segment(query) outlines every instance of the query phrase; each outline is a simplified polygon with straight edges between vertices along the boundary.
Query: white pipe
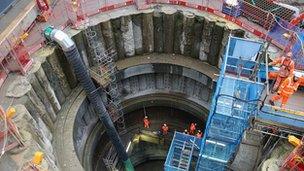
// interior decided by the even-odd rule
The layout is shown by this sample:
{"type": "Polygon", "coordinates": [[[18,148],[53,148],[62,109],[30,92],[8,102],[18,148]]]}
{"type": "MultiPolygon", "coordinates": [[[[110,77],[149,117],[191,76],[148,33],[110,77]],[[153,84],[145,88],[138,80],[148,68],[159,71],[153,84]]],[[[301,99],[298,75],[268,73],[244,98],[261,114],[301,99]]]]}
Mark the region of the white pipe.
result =
{"type": "Polygon", "coordinates": [[[75,44],[74,42],[67,34],[60,30],[54,29],[53,29],[50,35],[50,39],[58,43],[61,47],[63,51],[68,51],[72,49],[72,48],[75,44]]]}

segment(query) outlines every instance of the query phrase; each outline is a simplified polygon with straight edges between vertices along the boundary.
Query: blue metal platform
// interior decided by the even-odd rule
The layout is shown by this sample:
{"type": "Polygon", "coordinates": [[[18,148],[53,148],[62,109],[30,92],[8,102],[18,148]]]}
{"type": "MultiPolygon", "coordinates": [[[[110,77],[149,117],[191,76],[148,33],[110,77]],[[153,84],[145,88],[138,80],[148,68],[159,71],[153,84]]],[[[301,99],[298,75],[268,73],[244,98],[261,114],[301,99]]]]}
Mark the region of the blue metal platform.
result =
{"type": "Polygon", "coordinates": [[[259,111],[257,117],[256,115],[256,119],[272,124],[284,126],[289,128],[293,128],[295,130],[303,130],[304,132],[304,116],[296,114],[297,112],[298,111],[294,111],[295,113],[288,112],[283,110],[277,110],[272,107],[273,106],[268,105],[264,105],[260,111],[259,111]]]}

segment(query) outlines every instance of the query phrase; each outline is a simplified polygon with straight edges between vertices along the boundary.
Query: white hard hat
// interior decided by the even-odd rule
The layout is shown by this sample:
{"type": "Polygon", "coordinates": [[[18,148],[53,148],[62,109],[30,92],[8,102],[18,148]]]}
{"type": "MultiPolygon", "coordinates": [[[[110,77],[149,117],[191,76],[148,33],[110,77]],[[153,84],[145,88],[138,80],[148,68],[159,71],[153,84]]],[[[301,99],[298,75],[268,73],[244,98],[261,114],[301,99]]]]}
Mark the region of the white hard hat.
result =
{"type": "Polygon", "coordinates": [[[238,5],[238,1],[236,0],[225,0],[226,3],[232,6],[237,6],[238,5]]]}
{"type": "Polygon", "coordinates": [[[298,72],[294,72],[294,76],[298,78],[302,77],[302,74],[298,72]]]}

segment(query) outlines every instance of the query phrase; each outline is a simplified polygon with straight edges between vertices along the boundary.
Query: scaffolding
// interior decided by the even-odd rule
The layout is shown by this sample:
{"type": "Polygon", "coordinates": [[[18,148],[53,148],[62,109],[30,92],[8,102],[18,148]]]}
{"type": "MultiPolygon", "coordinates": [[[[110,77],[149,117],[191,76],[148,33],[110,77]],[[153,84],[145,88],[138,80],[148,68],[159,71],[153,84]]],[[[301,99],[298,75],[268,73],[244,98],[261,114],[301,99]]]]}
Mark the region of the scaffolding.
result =
{"type": "MultiPolygon", "coordinates": [[[[200,153],[195,170],[203,170],[218,171],[227,170],[237,151],[242,139],[243,133],[249,126],[249,122],[248,121],[250,117],[256,115],[259,109],[259,105],[260,97],[264,89],[264,84],[255,70],[259,69],[258,65],[260,65],[258,58],[263,45],[261,42],[257,42],[240,38],[230,37],[228,43],[224,61],[222,67],[221,73],[217,83],[216,91],[213,97],[212,103],[203,139],[200,145],[200,153]],[[247,51],[243,51],[243,50],[246,46],[247,51]]],[[[177,134],[182,137],[174,137],[168,155],[171,155],[175,153],[176,149],[174,148],[180,139],[184,139],[181,144],[186,144],[188,135],[182,134],[177,134]]],[[[187,157],[188,163],[181,168],[179,164],[174,167],[169,167],[165,165],[165,170],[169,171],[173,170],[188,171],[192,156],[187,157]]],[[[168,156],[166,162],[166,164],[175,163],[175,158],[168,156]]],[[[179,161],[179,163],[187,163],[184,161],[179,161]]]]}
{"type": "Polygon", "coordinates": [[[107,169],[107,170],[111,171],[116,170],[116,165],[118,164],[119,158],[112,144],[109,149],[107,154],[103,157],[103,161],[107,169]]]}
{"type": "Polygon", "coordinates": [[[211,108],[206,127],[206,131],[201,146],[201,151],[200,156],[195,170],[215,170],[219,171],[228,169],[230,164],[233,160],[242,139],[243,133],[249,126],[249,118],[257,113],[259,108],[259,100],[264,88],[264,86],[257,74],[252,78],[252,74],[256,73],[255,69],[260,68],[254,66],[260,65],[256,60],[260,53],[262,47],[262,43],[244,39],[230,37],[227,47],[225,58],[219,79],[218,79],[216,91],[214,95],[211,108]],[[248,51],[242,51],[243,47],[247,47],[248,51]]]}

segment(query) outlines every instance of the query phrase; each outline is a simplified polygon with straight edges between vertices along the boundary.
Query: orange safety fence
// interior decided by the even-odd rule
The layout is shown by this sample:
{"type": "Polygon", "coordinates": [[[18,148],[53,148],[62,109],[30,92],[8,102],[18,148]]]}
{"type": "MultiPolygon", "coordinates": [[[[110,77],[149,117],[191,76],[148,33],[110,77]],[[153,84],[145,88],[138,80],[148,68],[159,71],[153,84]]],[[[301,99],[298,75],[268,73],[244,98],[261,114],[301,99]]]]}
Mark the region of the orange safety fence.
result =
{"type": "MultiPolygon", "coordinates": [[[[178,5],[198,9],[198,10],[214,14],[216,16],[223,18],[232,22],[252,33],[259,37],[264,38],[273,43],[277,46],[283,49],[285,45],[276,39],[276,37],[272,37],[268,34],[274,26],[275,22],[274,16],[269,12],[264,10],[245,1],[238,1],[242,4],[241,7],[242,17],[235,17],[222,13],[223,0],[135,0],[62,0],[58,0],[52,5],[51,12],[51,16],[48,17],[48,21],[44,23],[35,22],[31,24],[30,29],[16,31],[14,34],[0,43],[0,59],[5,57],[9,59],[12,58],[18,60],[17,64],[20,68],[19,70],[23,73],[27,72],[28,67],[31,63],[29,56],[32,54],[44,45],[44,38],[42,34],[44,28],[48,25],[52,25],[57,28],[64,29],[68,26],[72,26],[76,28],[87,22],[89,17],[103,12],[131,5],[136,5],[138,9],[145,9],[150,7],[150,5],[162,3],[165,4],[178,5]],[[19,44],[19,36],[25,33],[29,33],[28,37],[20,42],[19,44]],[[14,43],[18,42],[18,47],[14,43]],[[8,55],[12,57],[7,57],[8,55]]],[[[2,65],[6,67],[6,63],[2,61],[2,65]]]]}
{"type": "Polygon", "coordinates": [[[9,71],[18,71],[25,74],[30,67],[32,63],[32,61],[29,56],[35,52],[44,45],[44,38],[42,34],[44,27],[51,25],[60,29],[64,29],[68,26],[72,26],[76,27],[82,24],[84,20],[90,16],[106,11],[134,4],[133,0],[122,1],[120,0],[57,0],[52,6],[50,15],[48,18],[47,22],[39,22],[35,21],[30,24],[29,28],[23,29],[18,27],[9,35],[5,39],[0,41],[0,88],[2,83],[9,71]],[[20,39],[21,35],[27,35],[25,39],[20,39]]]}

